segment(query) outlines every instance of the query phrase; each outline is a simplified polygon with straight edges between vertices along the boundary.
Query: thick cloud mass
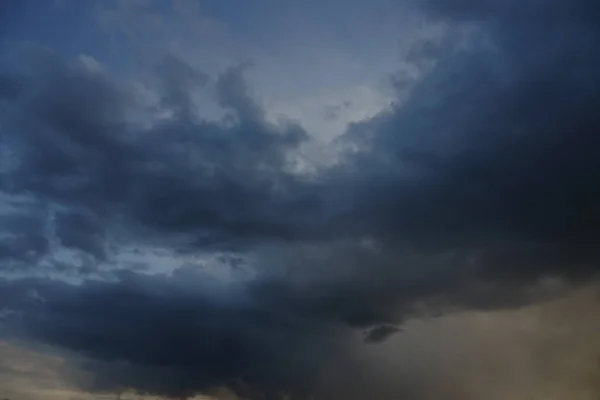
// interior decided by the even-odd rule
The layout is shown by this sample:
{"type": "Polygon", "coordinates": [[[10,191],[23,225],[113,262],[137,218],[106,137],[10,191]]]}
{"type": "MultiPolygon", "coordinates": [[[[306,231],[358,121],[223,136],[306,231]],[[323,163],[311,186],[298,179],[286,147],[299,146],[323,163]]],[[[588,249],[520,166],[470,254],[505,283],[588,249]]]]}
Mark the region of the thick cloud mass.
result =
{"type": "Polygon", "coordinates": [[[0,306],[15,312],[3,320],[7,333],[84,354],[90,361],[84,366],[97,374],[91,389],[116,390],[132,387],[142,392],[183,396],[227,386],[250,398],[275,398],[285,393],[300,397],[312,392],[323,368],[335,364],[355,328],[364,331],[365,342],[379,342],[399,330],[398,324],[424,307],[430,313],[461,307],[480,309],[520,306],[549,294],[535,285],[542,277],[557,276],[576,282],[598,273],[600,226],[600,51],[600,7],[590,0],[514,1],[429,1],[419,3],[425,19],[442,20],[461,33],[468,25],[474,33],[461,43],[424,44],[410,56],[437,60],[422,80],[397,85],[411,90],[408,100],[350,127],[339,142],[351,149],[334,165],[309,174],[297,170],[299,148],[311,138],[298,123],[270,123],[244,82],[244,66],[232,68],[214,79],[172,57],[158,68],[158,100],[149,106],[135,90],[81,61],[69,62],[48,51],[30,45],[7,49],[0,65],[0,191],[0,270],[9,273],[35,271],[37,278],[0,280],[0,306]],[[93,280],[89,272],[98,272],[124,246],[146,248],[151,245],[177,253],[196,254],[215,249],[228,253],[234,268],[240,259],[251,263],[252,275],[236,283],[222,283],[185,266],[170,274],[149,275],[123,270],[104,280],[93,280]],[[204,120],[197,115],[193,92],[211,89],[228,115],[220,122],[204,120]],[[91,260],[78,272],[79,284],[38,276],[58,273],[60,254],[71,251],[91,260]]]}
{"type": "Polygon", "coordinates": [[[88,282],[81,286],[72,286],[64,283],[38,280],[19,284],[3,284],[3,292],[10,293],[15,308],[26,309],[27,315],[16,333],[26,339],[31,333],[35,338],[81,352],[96,360],[93,368],[101,371],[100,378],[92,385],[94,389],[126,389],[135,384],[140,390],[164,394],[192,395],[197,389],[238,384],[245,381],[268,391],[289,389],[300,390],[308,381],[310,369],[317,363],[327,361],[326,352],[334,349],[327,333],[336,329],[328,320],[308,320],[287,312],[281,305],[250,297],[243,285],[221,288],[207,275],[184,268],[176,271],[172,276],[123,273],[117,282],[88,282]],[[104,368],[102,362],[124,361],[135,364],[136,368],[126,365],[110,365],[104,368]]]}

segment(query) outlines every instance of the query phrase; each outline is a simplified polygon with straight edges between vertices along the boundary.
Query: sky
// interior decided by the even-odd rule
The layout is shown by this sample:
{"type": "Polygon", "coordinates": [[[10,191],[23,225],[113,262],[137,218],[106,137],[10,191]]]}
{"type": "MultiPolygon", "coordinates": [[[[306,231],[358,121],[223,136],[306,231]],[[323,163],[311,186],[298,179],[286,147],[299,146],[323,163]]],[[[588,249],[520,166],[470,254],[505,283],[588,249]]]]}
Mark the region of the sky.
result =
{"type": "Polygon", "coordinates": [[[600,6],[594,0],[97,0],[0,0],[0,397],[12,400],[197,399],[241,400],[434,399],[598,400],[600,389],[600,157],[600,6]]]}

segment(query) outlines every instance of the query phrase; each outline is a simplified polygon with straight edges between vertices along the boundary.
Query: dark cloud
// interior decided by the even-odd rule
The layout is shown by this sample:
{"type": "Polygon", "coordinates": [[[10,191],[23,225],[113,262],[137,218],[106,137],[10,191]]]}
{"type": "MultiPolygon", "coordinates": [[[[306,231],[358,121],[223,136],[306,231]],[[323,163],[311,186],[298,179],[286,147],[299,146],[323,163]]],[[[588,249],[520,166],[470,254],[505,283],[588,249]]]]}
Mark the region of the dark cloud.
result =
{"type": "Polygon", "coordinates": [[[6,206],[6,210],[0,213],[0,269],[4,270],[25,267],[30,263],[34,263],[44,257],[50,251],[50,245],[49,241],[45,235],[45,223],[46,219],[44,213],[39,211],[35,206],[29,205],[24,205],[16,210],[8,204],[2,204],[6,206]]]}
{"type": "Polygon", "coordinates": [[[253,296],[243,283],[224,285],[205,274],[183,267],[170,276],[160,275],[148,276],[132,273],[123,273],[116,282],[88,282],[78,287],[55,281],[29,280],[18,285],[4,283],[2,292],[11,293],[10,308],[28,310],[23,316],[14,321],[21,338],[36,339],[80,352],[93,360],[86,366],[98,374],[98,378],[89,389],[124,389],[134,387],[141,391],[169,395],[191,395],[199,391],[224,386],[236,387],[236,381],[243,382],[264,395],[291,389],[301,391],[312,377],[314,366],[326,361],[336,347],[334,331],[339,328],[329,321],[304,318],[284,305],[253,296]],[[28,294],[34,290],[41,301],[35,302],[28,294]]]}
{"type": "Polygon", "coordinates": [[[103,223],[94,215],[77,212],[60,212],[55,217],[55,228],[57,236],[64,247],[78,249],[91,255],[99,259],[105,258],[106,246],[103,223]]]}
{"type": "MultiPolygon", "coordinates": [[[[442,57],[429,76],[415,88],[408,103],[390,113],[352,127],[354,136],[374,130],[377,132],[369,150],[354,157],[360,168],[370,168],[368,176],[375,194],[365,194],[363,223],[379,234],[386,232],[392,239],[435,247],[454,247],[459,244],[488,246],[491,242],[544,241],[570,245],[576,242],[594,244],[600,230],[594,209],[598,199],[596,184],[600,167],[597,156],[599,148],[597,105],[599,80],[595,72],[600,61],[593,49],[599,40],[598,29],[584,23],[576,24],[568,13],[562,20],[552,13],[540,12],[538,18],[522,21],[517,17],[532,4],[490,2],[503,12],[487,12],[465,5],[465,18],[473,13],[473,23],[479,23],[493,45],[474,43],[470,50],[442,57]]],[[[458,13],[451,3],[439,4],[438,11],[446,7],[458,13]]],[[[563,2],[552,2],[547,8],[559,7],[563,2]]]]}
{"type": "Polygon", "coordinates": [[[205,87],[209,81],[210,77],[202,71],[197,70],[173,56],[167,56],[159,68],[163,82],[163,88],[164,94],[162,98],[164,105],[168,107],[172,107],[175,112],[185,114],[178,116],[189,118],[194,111],[189,107],[192,105],[190,95],[194,89],[205,87]]]}
{"type": "MultiPolygon", "coordinates": [[[[157,122],[149,129],[137,128],[127,119],[138,104],[104,75],[80,65],[66,64],[52,54],[25,58],[42,58],[30,74],[22,72],[18,79],[9,79],[22,95],[14,99],[9,91],[4,98],[7,103],[4,117],[6,141],[19,160],[17,170],[3,177],[3,186],[14,193],[31,192],[47,200],[81,208],[101,218],[123,217],[149,227],[174,231],[193,231],[199,235],[206,231],[215,237],[232,235],[239,238],[262,236],[285,237],[291,233],[292,219],[301,217],[303,203],[312,201],[308,189],[305,195],[297,196],[303,185],[301,179],[289,173],[286,153],[305,139],[306,135],[299,125],[276,126],[266,122],[259,107],[249,98],[238,69],[231,69],[217,80],[216,89],[220,100],[240,121],[233,124],[205,122],[187,113],[176,113],[173,118],[157,122]]],[[[200,71],[195,78],[190,68],[170,59],[166,64],[164,97],[167,108],[192,109],[191,99],[185,95],[184,88],[190,89],[189,79],[204,80],[200,71]]],[[[7,79],[20,71],[2,75],[7,79]]]]}
{"type": "Polygon", "coordinates": [[[335,165],[310,176],[294,172],[294,151],[309,138],[300,125],[271,123],[243,80],[244,65],[227,70],[214,80],[173,57],[159,67],[159,107],[169,116],[153,120],[149,128],[135,117],[152,113],[104,72],[65,62],[49,52],[27,47],[0,75],[2,146],[16,161],[2,171],[0,186],[8,196],[26,195],[36,199],[32,206],[11,208],[6,219],[7,235],[0,240],[0,263],[35,263],[43,257],[52,257],[49,239],[102,260],[112,251],[110,245],[153,245],[190,254],[217,248],[225,253],[220,262],[236,268],[243,264],[254,274],[243,283],[229,284],[213,281],[189,268],[178,269],[173,276],[122,272],[105,281],[92,281],[82,274],[80,285],[47,280],[2,281],[3,294],[36,289],[39,297],[0,296],[0,306],[19,311],[10,324],[20,335],[84,354],[90,361],[87,367],[97,374],[96,389],[135,388],[143,392],[187,395],[225,385],[251,398],[275,398],[285,392],[301,395],[311,391],[326,365],[334,365],[353,330],[363,331],[367,342],[379,342],[400,329],[399,324],[411,316],[460,309],[494,309],[521,306],[563,291],[537,287],[544,278],[555,275],[576,283],[598,272],[600,152],[600,72],[598,6],[589,1],[480,1],[445,2],[434,0],[421,4],[426,16],[445,21],[465,44],[426,41],[407,54],[415,66],[436,63],[421,81],[395,86],[412,90],[407,100],[370,119],[352,125],[341,141],[353,148],[335,165]],[[212,90],[227,116],[217,123],[200,119],[191,90],[212,90]]]}
{"type": "Polygon", "coordinates": [[[369,329],[366,333],[365,341],[369,343],[376,343],[380,342],[384,340],[395,333],[399,332],[400,328],[396,326],[392,325],[380,325],[373,328],[369,329]]]}

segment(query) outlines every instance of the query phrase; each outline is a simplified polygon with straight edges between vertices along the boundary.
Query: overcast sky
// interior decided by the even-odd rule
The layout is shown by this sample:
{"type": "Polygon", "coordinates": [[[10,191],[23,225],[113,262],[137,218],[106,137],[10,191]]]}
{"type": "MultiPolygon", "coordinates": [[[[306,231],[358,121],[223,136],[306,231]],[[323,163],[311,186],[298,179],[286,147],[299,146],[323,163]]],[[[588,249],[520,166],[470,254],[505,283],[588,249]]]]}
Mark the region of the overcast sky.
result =
{"type": "Polygon", "coordinates": [[[600,280],[600,6],[594,0],[163,0],[0,0],[0,395],[12,400],[201,398],[264,400],[403,399],[414,400],[553,399],[596,400],[600,394],[600,280]]]}

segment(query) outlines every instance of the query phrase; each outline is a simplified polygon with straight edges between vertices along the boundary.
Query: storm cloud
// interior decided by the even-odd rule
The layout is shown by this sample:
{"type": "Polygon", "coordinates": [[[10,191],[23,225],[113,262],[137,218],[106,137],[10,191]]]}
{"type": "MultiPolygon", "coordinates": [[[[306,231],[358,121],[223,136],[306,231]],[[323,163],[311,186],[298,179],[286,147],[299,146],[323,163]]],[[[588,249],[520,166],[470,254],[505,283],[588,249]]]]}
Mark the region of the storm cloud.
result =
{"type": "MultiPolygon", "coordinates": [[[[322,379],[358,347],[356,335],[372,347],[403,330],[403,323],[412,318],[455,312],[518,308],[562,294],[597,275],[600,257],[600,114],[600,7],[590,0],[515,1],[409,1],[420,19],[448,26],[445,38],[417,43],[408,60],[423,70],[423,76],[392,82],[398,100],[373,117],[351,124],[335,142],[337,160],[308,170],[302,165],[304,146],[315,141],[298,121],[271,121],[245,78],[247,64],[241,63],[213,76],[170,54],[152,72],[152,87],[129,84],[83,56],[73,60],[33,44],[6,44],[0,64],[0,309],[10,311],[0,320],[6,336],[49,345],[82,355],[81,367],[97,378],[77,384],[94,391],[136,390],[143,393],[183,397],[227,387],[243,397],[271,399],[283,396],[333,398],[322,379]],[[118,255],[133,248],[139,253],[149,248],[170,253],[169,272],[151,273],[128,270],[118,255]],[[218,252],[234,278],[219,280],[189,260],[218,252]],[[195,95],[208,92],[224,113],[219,120],[200,117],[195,95]],[[66,254],[83,261],[68,278],[61,276],[66,254]]],[[[411,388],[407,398],[425,398],[411,388]]]]}

